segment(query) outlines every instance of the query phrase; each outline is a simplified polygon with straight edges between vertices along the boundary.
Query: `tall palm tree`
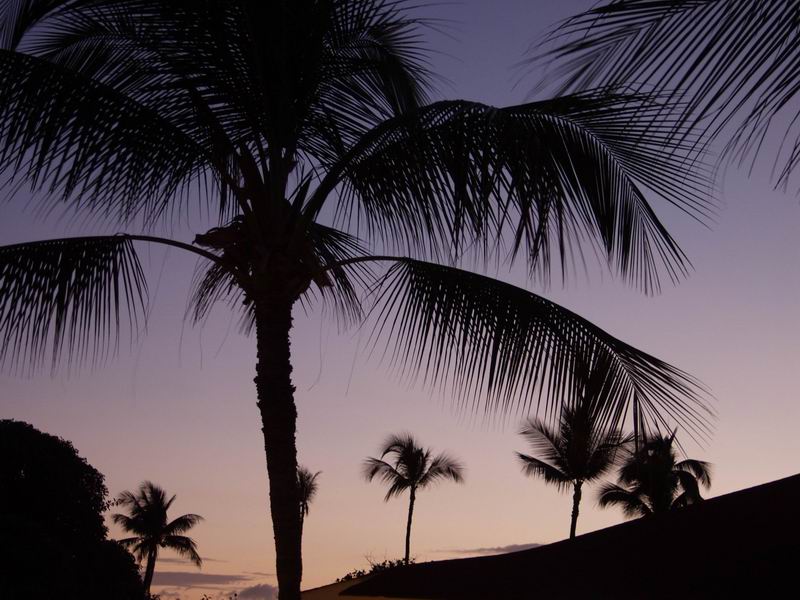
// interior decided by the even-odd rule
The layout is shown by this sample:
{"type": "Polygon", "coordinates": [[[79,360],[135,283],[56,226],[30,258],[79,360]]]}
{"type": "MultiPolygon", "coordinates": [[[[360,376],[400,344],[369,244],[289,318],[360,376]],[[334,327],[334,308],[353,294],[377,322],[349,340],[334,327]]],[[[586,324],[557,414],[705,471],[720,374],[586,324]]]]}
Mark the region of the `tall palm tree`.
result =
{"type": "Polygon", "coordinates": [[[117,497],[117,505],[128,509],[128,514],[112,514],[113,521],[133,536],[118,541],[123,545],[130,548],[139,561],[146,560],[146,569],[144,579],[145,592],[149,594],[158,555],[161,548],[167,548],[190,560],[199,568],[202,564],[195,541],[184,534],[200,522],[202,517],[195,514],[186,514],[169,521],[167,513],[175,499],[175,495],[168,499],[165,490],[149,481],[144,481],[137,492],[124,491],[117,497]]]}
{"type": "Polygon", "coordinates": [[[567,406],[562,409],[559,427],[557,431],[540,419],[530,419],[519,433],[528,441],[536,456],[517,453],[525,475],[538,477],[562,490],[572,487],[573,499],[570,528],[570,539],[575,537],[583,484],[592,482],[606,473],[614,466],[620,447],[632,440],[617,429],[602,429],[597,421],[596,404],[588,399],[575,406],[567,406]]]}
{"type": "Polygon", "coordinates": [[[547,55],[561,62],[556,71],[561,93],[604,85],[641,91],[677,102],[680,107],[676,124],[691,123],[709,131],[711,140],[726,130],[733,132],[726,142],[724,155],[742,160],[762,149],[762,142],[767,136],[782,140],[776,156],[776,184],[785,185],[800,162],[800,110],[797,102],[800,97],[800,31],[795,25],[800,15],[800,0],[615,0],[609,0],[563,23],[556,33],[556,45],[547,55]]]}
{"type": "Polygon", "coordinates": [[[316,494],[318,489],[317,479],[321,472],[312,473],[306,467],[298,466],[297,477],[298,486],[300,498],[300,525],[301,537],[305,518],[309,513],[309,506],[316,494]]]}
{"type": "Polygon", "coordinates": [[[385,497],[385,502],[407,490],[409,494],[409,504],[406,531],[404,562],[408,565],[410,558],[410,540],[413,514],[417,492],[443,480],[451,480],[458,483],[463,482],[463,468],[456,460],[444,453],[433,457],[431,450],[421,447],[410,434],[391,435],[381,448],[380,458],[368,457],[364,464],[364,475],[368,482],[376,478],[390,486],[385,497]],[[383,460],[389,456],[389,461],[383,460]]]}
{"type": "Polygon", "coordinates": [[[200,270],[188,313],[201,322],[218,300],[241,310],[246,330],[255,334],[257,403],[263,430],[280,599],[298,600],[302,574],[300,492],[297,485],[296,410],[290,347],[294,305],[327,301],[347,323],[371,314],[398,362],[433,385],[447,383],[459,399],[493,411],[528,405],[540,388],[549,407],[570,393],[575,368],[609,356],[617,385],[605,408],[614,416],[634,402],[653,423],[668,419],[702,435],[706,411],[694,380],[681,371],[618,340],[573,313],[529,291],[454,266],[462,257],[521,259],[535,274],[546,276],[553,260],[564,266],[582,260],[582,243],[588,240],[616,272],[645,290],[657,290],[661,277],[679,278],[687,261],[647,200],[645,188],[695,216],[707,209],[704,175],[685,168],[682,146],[674,150],[650,122],[658,107],[642,109],[639,98],[594,91],[502,108],[464,101],[431,101],[432,81],[423,40],[425,22],[410,13],[417,3],[383,0],[201,0],[176,4],[150,0],[22,0],[0,4],[0,167],[11,171],[3,180],[41,192],[46,209],[80,213],[87,223],[111,223],[120,233],[46,240],[0,247],[0,365],[13,370],[102,358],[117,347],[121,327],[139,331],[146,312],[147,286],[136,248],[145,243],[179,248],[198,258],[200,270]],[[171,231],[187,212],[205,223],[192,242],[153,235],[156,225],[171,231]]]}
{"type": "Polygon", "coordinates": [[[674,447],[675,434],[668,436],[656,436],[644,441],[640,448],[629,453],[627,458],[620,470],[617,484],[606,483],[601,489],[599,495],[599,504],[603,507],[615,505],[620,506],[627,516],[643,516],[660,513],[701,501],[700,486],[711,487],[711,469],[708,463],[693,459],[678,461],[674,447]]]}

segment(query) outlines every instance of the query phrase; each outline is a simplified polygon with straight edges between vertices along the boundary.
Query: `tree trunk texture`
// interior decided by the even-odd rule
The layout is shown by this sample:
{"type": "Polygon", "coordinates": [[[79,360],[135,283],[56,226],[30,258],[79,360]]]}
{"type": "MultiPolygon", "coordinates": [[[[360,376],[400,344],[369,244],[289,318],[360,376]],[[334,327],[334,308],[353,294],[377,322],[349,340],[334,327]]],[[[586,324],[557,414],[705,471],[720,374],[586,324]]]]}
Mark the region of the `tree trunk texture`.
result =
{"type": "Polygon", "coordinates": [[[570,539],[574,538],[576,534],[576,527],[579,514],[579,506],[582,494],[581,490],[583,481],[576,481],[574,484],[573,503],[571,520],[570,535],[570,539]]]}
{"type": "Polygon", "coordinates": [[[290,360],[290,332],[292,325],[292,300],[270,296],[257,299],[255,309],[257,344],[256,388],[264,438],[269,484],[269,497],[276,552],[276,568],[280,600],[299,600],[302,573],[300,499],[297,481],[296,422],[297,414],[294,399],[295,388],[291,380],[292,367],[290,360]]]}
{"type": "Polygon", "coordinates": [[[157,549],[154,548],[149,551],[147,557],[147,561],[145,575],[143,582],[146,594],[150,594],[151,585],[154,573],[155,566],[157,555],[157,549]]]}
{"type": "Polygon", "coordinates": [[[410,497],[405,542],[405,554],[404,561],[406,565],[409,564],[410,558],[410,541],[412,522],[415,499],[415,490],[412,488],[410,492],[410,497]]]}

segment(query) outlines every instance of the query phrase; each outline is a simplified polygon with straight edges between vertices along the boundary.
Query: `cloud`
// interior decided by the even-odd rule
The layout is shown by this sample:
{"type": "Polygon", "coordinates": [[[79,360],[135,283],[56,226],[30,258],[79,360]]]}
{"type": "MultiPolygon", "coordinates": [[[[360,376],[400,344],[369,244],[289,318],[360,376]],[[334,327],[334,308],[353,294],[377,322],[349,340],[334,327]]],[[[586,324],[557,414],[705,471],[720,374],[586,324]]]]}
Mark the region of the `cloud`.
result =
{"type": "Polygon", "coordinates": [[[249,587],[243,589],[238,592],[239,599],[244,600],[277,600],[277,587],[269,584],[260,584],[249,587]]]}
{"type": "Polygon", "coordinates": [[[179,571],[156,571],[153,580],[153,585],[187,587],[209,585],[224,585],[251,580],[251,577],[244,575],[214,574],[197,572],[179,571]]]}
{"type": "Polygon", "coordinates": [[[274,577],[277,575],[274,573],[263,572],[257,571],[254,571],[250,572],[245,572],[246,574],[251,575],[262,577],[274,577]]]}
{"type": "Polygon", "coordinates": [[[488,547],[465,549],[448,549],[438,550],[435,552],[443,553],[477,555],[484,555],[501,554],[526,550],[541,546],[543,544],[535,543],[530,543],[526,544],[512,544],[504,546],[488,547]]]}

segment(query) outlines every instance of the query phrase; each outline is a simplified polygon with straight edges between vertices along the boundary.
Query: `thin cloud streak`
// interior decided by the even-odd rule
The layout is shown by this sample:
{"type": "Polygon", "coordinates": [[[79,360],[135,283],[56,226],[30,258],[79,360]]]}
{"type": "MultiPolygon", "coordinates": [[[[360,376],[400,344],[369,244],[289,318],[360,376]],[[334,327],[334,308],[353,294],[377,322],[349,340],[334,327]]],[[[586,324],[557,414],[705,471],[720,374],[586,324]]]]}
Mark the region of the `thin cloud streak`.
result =
{"type": "Polygon", "coordinates": [[[444,549],[433,551],[437,553],[443,553],[465,555],[483,555],[502,554],[526,550],[542,546],[544,544],[534,543],[526,544],[513,544],[502,546],[465,549],[444,549]]]}

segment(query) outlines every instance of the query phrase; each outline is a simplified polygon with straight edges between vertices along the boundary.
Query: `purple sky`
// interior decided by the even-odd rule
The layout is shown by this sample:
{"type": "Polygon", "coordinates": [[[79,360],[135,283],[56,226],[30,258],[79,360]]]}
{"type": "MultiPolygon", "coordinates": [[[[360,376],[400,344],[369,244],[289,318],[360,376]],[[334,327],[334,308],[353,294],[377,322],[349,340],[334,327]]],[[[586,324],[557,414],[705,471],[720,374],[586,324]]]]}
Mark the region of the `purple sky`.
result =
{"type": "MultiPolygon", "coordinates": [[[[169,576],[165,590],[189,598],[275,582],[263,447],[252,382],[255,356],[253,340],[242,337],[225,307],[220,307],[202,330],[182,321],[195,260],[169,250],[139,248],[148,273],[153,307],[147,336],[107,367],[66,376],[0,377],[0,417],[26,420],[38,428],[71,440],[82,454],[105,475],[112,495],[150,478],[178,496],[174,511],[200,513],[207,519],[193,532],[203,556],[209,557],[202,571],[176,562],[161,562],[157,570],[191,573],[169,576]]],[[[800,205],[796,196],[771,191],[768,163],[751,175],[731,169],[720,182],[720,212],[709,230],[656,199],[656,208],[695,265],[690,279],[649,299],[596,269],[585,279],[545,291],[546,296],[578,312],[617,336],[693,373],[713,391],[718,417],[714,438],[707,447],[687,446],[692,454],[716,465],[712,496],[795,473],[800,444],[796,379],[800,326],[796,313],[800,298],[800,205]]],[[[320,491],[306,523],[304,586],[320,585],[374,560],[401,556],[406,500],[382,501],[384,489],[360,479],[360,460],[374,453],[387,433],[408,430],[437,450],[449,450],[467,465],[466,485],[447,484],[419,495],[411,552],[422,560],[461,556],[465,550],[555,541],[568,534],[569,497],[521,475],[511,453],[524,448],[511,421],[504,427],[457,417],[445,399],[398,384],[376,359],[365,355],[362,331],[340,332],[319,310],[306,315],[298,307],[293,342],[299,420],[300,462],[321,472],[320,491]]],[[[435,69],[451,81],[441,93],[500,105],[523,102],[533,77],[514,87],[518,72],[511,68],[538,34],[557,20],[593,4],[589,1],[470,0],[428,9],[427,14],[451,19],[447,36],[433,35],[435,69]]],[[[0,245],[65,233],[60,223],[36,221],[21,194],[3,208],[0,245]]],[[[620,512],[596,509],[591,490],[582,508],[579,532],[620,522],[620,512]]],[[[502,270],[498,276],[542,293],[542,287],[502,270]]],[[[188,242],[194,228],[173,233],[188,242]]],[[[85,231],[72,226],[67,235],[85,231]]]]}

